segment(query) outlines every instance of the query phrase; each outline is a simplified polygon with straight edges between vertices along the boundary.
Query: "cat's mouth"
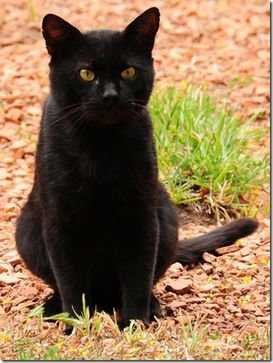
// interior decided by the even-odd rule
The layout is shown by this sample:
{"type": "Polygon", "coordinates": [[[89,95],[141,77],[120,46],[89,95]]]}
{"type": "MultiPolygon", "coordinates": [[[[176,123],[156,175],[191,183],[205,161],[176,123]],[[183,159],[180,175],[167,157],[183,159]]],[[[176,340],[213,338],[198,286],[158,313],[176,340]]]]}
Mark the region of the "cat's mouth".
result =
{"type": "Polygon", "coordinates": [[[98,122],[102,124],[112,124],[129,121],[133,118],[137,118],[141,114],[144,109],[146,109],[144,105],[140,103],[132,101],[126,102],[120,102],[110,103],[112,104],[102,102],[94,104],[88,104],[84,111],[86,121],[87,121],[91,124],[97,124],[98,122]]]}

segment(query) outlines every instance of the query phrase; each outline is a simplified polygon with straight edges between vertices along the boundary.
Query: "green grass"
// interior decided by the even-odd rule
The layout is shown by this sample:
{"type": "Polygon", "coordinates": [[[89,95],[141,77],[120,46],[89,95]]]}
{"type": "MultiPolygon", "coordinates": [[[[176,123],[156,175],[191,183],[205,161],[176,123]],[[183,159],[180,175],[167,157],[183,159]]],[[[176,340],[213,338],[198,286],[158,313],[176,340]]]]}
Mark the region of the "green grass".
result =
{"type": "Polygon", "coordinates": [[[200,89],[195,89],[190,86],[179,90],[174,88],[167,88],[154,93],[150,103],[150,109],[153,121],[158,155],[160,175],[161,180],[165,184],[173,199],[178,204],[201,204],[211,214],[227,217],[231,214],[256,214],[255,205],[251,205],[246,202],[253,202],[251,194],[256,195],[263,187],[267,181],[269,170],[269,157],[253,146],[265,135],[265,130],[252,128],[253,118],[243,122],[234,116],[230,110],[217,107],[215,100],[200,89]]]}
{"type": "Polygon", "coordinates": [[[269,359],[269,327],[258,327],[250,332],[235,332],[224,334],[217,330],[213,331],[205,324],[206,316],[200,316],[193,321],[186,313],[176,317],[176,324],[169,326],[167,320],[158,320],[147,328],[140,322],[134,321],[124,331],[120,331],[117,324],[116,316],[111,317],[105,313],[96,313],[91,317],[83,295],[83,308],[82,313],[73,318],[64,313],[53,316],[59,323],[71,325],[74,329],[71,335],[63,335],[62,330],[53,327],[49,338],[41,333],[46,330],[44,325],[48,319],[43,314],[43,305],[38,306],[31,311],[21,325],[10,331],[0,334],[0,347],[1,341],[12,346],[13,355],[5,358],[15,358],[21,360],[65,360],[69,359],[94,360],[129,360],[133,359],[166,360],[237,360],[241,359],[254,360],[269,359]],[[29,325],[35,326],[35,329],[30,329],[29,325]]]}
{"type": "MultiPolygon", "coordinates": [[[[132,321],[130,326],[120,333],[115,320],[105,313],[96,313],[90,320],[84,311],[81,317],[85,320],[85,325],[96,326],[89,331],[81,329],[82,321],[76,322],[77,319],[73,319],[73,333],[68,336],[63,335],[61,331],[53,327],[49,336],[44,336],[45,326],[39,326],[42,315],[32,315],[21,325],[10,331],[6,331],[4,335],[0,336],[0,347],[3,339],[11,348],[12,354],[2,357],[6,359],[33,360],[66,360],[70,359],[87,360],[129,360],[133,359],[146,360],[224,360],[245,359],[254,360],[269,359],[269,333],[267,328],[257,327],[256,331],[244,334],[235,332],[227,334],[223,334],[218,331],[212,331],[204,324],[205,316],[198,318],[195,322],[185,315],[177,318],[176,324],[169,326],[166,320],[158,321],[146,329],[141,323],[132,321]],[[29,324],[35,324],[39,328],[30,330],[29,324]]],[[[60,316],[58,321],[67,322],[66,318],[60,316]]]]}

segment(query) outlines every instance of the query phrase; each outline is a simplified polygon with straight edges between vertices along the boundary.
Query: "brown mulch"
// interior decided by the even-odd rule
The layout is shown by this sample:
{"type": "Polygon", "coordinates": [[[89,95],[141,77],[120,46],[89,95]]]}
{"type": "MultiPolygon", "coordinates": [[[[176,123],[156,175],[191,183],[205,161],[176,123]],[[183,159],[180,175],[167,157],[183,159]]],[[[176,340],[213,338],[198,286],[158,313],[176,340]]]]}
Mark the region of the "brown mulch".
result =
{"type": "MultiPolygon", "coordinates": [[[[31,188],[33,175],[35,147],[41,112],[41,104],[48,91],[48,58],[40,31],[41,17],[48,12],[57,13],[84,30],[92,28],[121,28],[140,12],[151,6],[158,6],[161,11],[161,26],[154,54],[158,83],[178,84],[183,81],[205,86],[222,102],[227,101],[243,119],[256,115],[254,126],[267,126],[269,110],[269,3],[265,1],[210,0],[194,1],[181,0],[127,1],[116,0],[84,1],[34,1],[0,0],[0,47],[1,51],[0,66],[1,79],[0,94],[0,285],[0,329],[5,329],[6,324],[20,320],[19,316],[43,301],[49,290],[26,270],[15,252],[14,233],[15,219],[31,188]]],[[[177,315],[186,312],[196,320],[201,312],[211,330],[217,330],[227,333],[237,330],[243,332],[269,324],[269,220],[263,217],[258,232],[239,243],[237,247],[226,251],[221,257],[205,256],[207,262],[187,271],[179,264],[172,265],[166,276],[158,285],[156,291],[161,300],[168,319],[175,319],[177,315]]],[[[213,227],[204,220],[200,225],[193,224],[203,218],[188,218],[183,226],[183,236],[190,236],[205,232],[213,227]]],[[[268,148],[268,137],[258,146],[268,148]]]]}

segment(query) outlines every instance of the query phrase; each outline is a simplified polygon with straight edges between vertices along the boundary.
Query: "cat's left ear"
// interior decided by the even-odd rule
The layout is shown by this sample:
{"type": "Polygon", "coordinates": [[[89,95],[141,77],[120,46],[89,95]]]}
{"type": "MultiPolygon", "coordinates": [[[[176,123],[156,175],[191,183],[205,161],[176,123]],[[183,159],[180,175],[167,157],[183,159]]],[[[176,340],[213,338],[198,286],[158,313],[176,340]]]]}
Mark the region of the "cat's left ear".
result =
{"type": "Polygon", "coordinates": [[[42,25],[42,29],[43,35],[45,39],[47,48],[50,55],[54,55],[57,51],[65,46],[71,47],[73,43],[82,39],[82,33],[75,27],[60,17],[54,14],[47,14],[43,19],[42,25]]]}
{"type": "Polygon", "coordinates": [[[129,47],[136,48],[141,51],[148,53],[152,51],[154,43],[155,37],[159,27],[160,13],[157,7],[150,8],[140,15],[127,26],[124,32],[126,41],[129,47]]]}

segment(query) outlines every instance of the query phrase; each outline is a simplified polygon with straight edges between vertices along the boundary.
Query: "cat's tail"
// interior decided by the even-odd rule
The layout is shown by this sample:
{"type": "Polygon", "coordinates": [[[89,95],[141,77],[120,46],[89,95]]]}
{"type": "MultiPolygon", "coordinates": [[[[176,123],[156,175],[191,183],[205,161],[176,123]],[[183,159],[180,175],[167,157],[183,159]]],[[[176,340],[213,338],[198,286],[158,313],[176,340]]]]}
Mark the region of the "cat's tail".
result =
{"type": "Polygon", "coordinates": [[[199,236],[194,238],[180,241],[177,251],[175,261],[184,264],[182,265],[194,264],[201,260],[202,260],[202,254],[205,252],[214,252],[218,248],[225,246],[231,245],[237,240],[241,238],[245,237],[253,233],[257,228],[259,224],[256,220],[248,218],[243,218],[231,222],[212,231],[204,235],[199,236]]]}

